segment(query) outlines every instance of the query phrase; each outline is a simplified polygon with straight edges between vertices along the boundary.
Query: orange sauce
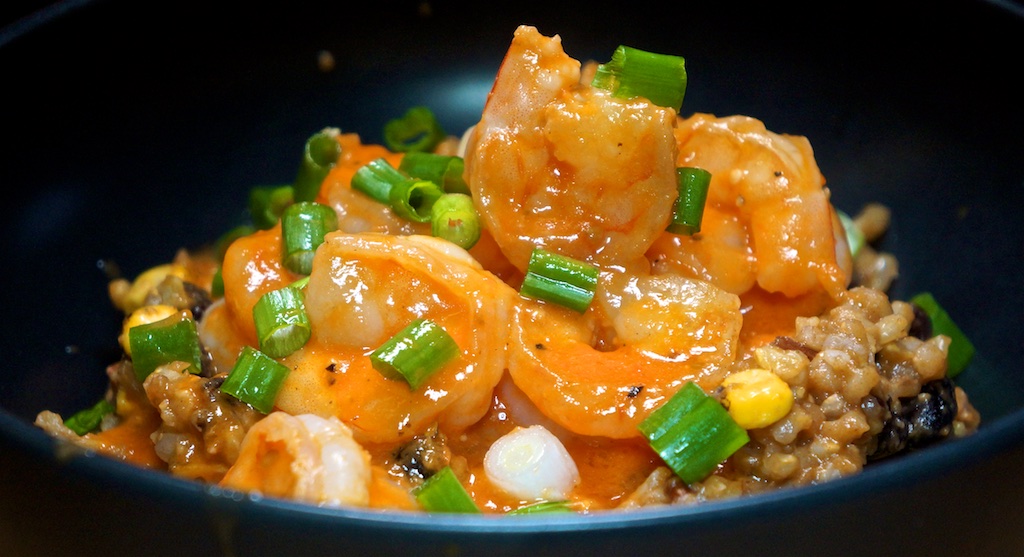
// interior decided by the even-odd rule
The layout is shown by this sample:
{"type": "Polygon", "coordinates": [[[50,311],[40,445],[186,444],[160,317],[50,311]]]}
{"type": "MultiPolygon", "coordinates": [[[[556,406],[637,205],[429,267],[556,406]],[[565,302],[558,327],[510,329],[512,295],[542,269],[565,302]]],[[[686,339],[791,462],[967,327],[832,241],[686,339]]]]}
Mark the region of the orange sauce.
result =
{"type": "Polygon", "coordinates": [[[88,439],[99,444],[101,452],[140,466],[153,469],[166,469],[166,464],[157,454],[150,436],[160,423],[158,417],[155,420],[147,415],[139,414],[130,416],[120,424],[105,431],[88,434],[88,439]]]}
{"type": "Polygon", "coordinates": [[[818,315],[834,303],[829,295],[823,291],[815,291],[796,298],[790,298],[778,293],[770,293],[756,286],[740,296],[743,316],[743,324],[740,335],[741,352],[747,351],[770,342],[780,336],[792,336],[795,331],[795,321],[797,317],[806,317],[818,315]]]}

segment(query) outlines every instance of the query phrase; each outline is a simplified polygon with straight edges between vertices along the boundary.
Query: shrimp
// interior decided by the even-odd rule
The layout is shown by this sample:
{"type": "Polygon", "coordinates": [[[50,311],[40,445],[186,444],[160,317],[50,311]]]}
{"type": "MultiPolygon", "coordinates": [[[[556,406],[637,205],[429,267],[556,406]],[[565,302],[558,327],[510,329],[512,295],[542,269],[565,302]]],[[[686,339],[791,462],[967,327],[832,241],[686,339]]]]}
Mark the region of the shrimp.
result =
{"type": "Polygon", "coordinates": [[[306,306],[312,335],[306,346],[281,361],[292,369],[275,401],[278,408],[293,414],[309,413],[340,418],[361,443],[386,443],[407,441],[436,421],[446,433],[462,431],[480,419],[489,409],[492,393],[506,366],[505,347],[515,290],[482,268],[466,251],[447,241],[427,236],[331,233],[317,251],[306,292],[306,306]],[[387,379],[371,367],[368,355],[416,318],[431,319],[453,337],[461,353],[413,391],[404,381],[387,379]]]}
{"type": "Polygon", "coordinates": [[[303,276],[292,272],[284,266],[280,223],[269,229],[258,231],[234,240],[225,252],[221,269],[224,287],[223,310],[212,308],[210,312],[225,311],[229,313],[232,333],[247,344],[256,345],[256,330],[253,318],[253,308],[263,294],[286,286],[303,276]]]}
{"type": "Polygon", "coordinates": [[[351,430],[336,418],[324,418],[313,415],[290,415],[283,412],[272,412],[251,427],[242,442],[239,456],[219,483],[223,487],[275,497],[296,499],[324,506],[367,506],[370,502],[372,473],[369,453],[353,439],[351,430]]]}
{"type": "Polygon", "coordinates": [[[360,167],[381,157],[397,168],[404,154],[392,152],[382,145],[364,144],[358,135],[353,133],[343,133],[338,135],[338,141],[342,148],[340,157],[323,182],[317,201],[332,207],[338,217],[339,230],[352,233],[375,232],[406,235],[411,234],[430,234],[430,224],[416,222],[399,217],[387,206],[358,191],[351,188],[351,180],[360,167]]]}
{"type": "MultiPolygon", "coordinates": [[[[362,142],[357,133],[343,133],[338,135],[338,141],[342,147],[342,155],[323,182],[317,201],[332,207],[338,217],[339,230],[350,233],[377,232],[395,235],[431,234],[431,224],[406,220],[399,216],[389,207],[356,190],[351,189],[351,180],[360,167],[380,157],[396,168],[400,166],[404,153],[393,152],[381,145],[362,142]]],[[[469,251],[486,269],[506,279],[514,278],[518,274],[496,247],[489,231],[484,229],[477,243],[469,251]]],[[[459,139],[450,137],[439,145],[435,151],[439,154],[457,154],[459,139]]]]}
{"type": "MultiPolygon", "coordinates": [[[[211,314],[200,327],[204,340],[217,349],[213,359],[218,369],[229,368],[240,347],[246,344],[255,346],[256,334],[251,311],[263,294],[283,287],[303,277],[283,266],[281,224],[268,228],[234,240],[225,251],[221,269],[224,287],[224,300],[211,310],[211,314]]],[[[389,207],[349,187],[351,179],[359,167],[377,158],[384,158],[397,168],[403,154],[391,152],[381,145],[363,144],[357,134],[338,134],[338,140],[342,147],[342,155],[323,183],[317,201],[331,206],[338,217],[339,231],[353,234],[367,232],[397,235],[430,234],[430,223],[418,223],[399,218],[389,207]]],[[[504,278],[516,280],[519,275],[498,250],[489,232],[485,231],[469,253],[490,271],[504,278]]]]}
{"type": "MultiPolygon", "coordinates": [[[[290,284],[303,276],[288,270],[283,264],[281,225],[277,224],[269,229],[261,230],[234,240],[225,251],[221,269],[224,287],[224,308],[217,308],[209,321],[218,332],[205,335],[210,341],[227,338],[236,338],[235,342],[227,343],[231,349],[244,344],[255,345],[256,335],[251,310],[263,294],[290,284]]],[[[350,188],[351,179],[359,167],[377,158],[384,158],[394,165],[399,165],[401,154],[392,153],[382,146],[362,143],[358,135],[353,133],[343,133],[336,137],[342,147],[341,156],[322,184],[316,201],[332,207],[338,217],[339,231],[356,233],[368,231],[395,234],[429,233],[430,225],[408,221],[397,216],[388,207],[357,191],[350,188]]]]}
{"type": "Polygon", "coordinates": [[[716,117],[706,114],[695,114],[688,118],[680,118],[675,133],[678,144],[678,166],[699,166],[712,174],[701,232],[691,237],[663,232],[647,253],[655,273],[673,272],[707,280],[735,294],[743,294],[756,285],[768,292],[794,297],[810,293],[824,293],[834,299],[846,290],[852,273],[852,261],[842,225],[829,200],[829,194],[806,137],[772,133],[759,120],[744,116],[716,117]]]}
{"type": "Polygon", "coordinates": [[[526,269],[532,249],[542,247],[578,259],[598,263],[629,261],[642,256],[668,224],[678,191],[675,176],[676,145],[672,131],[677,117],[673,109],[659,107],[642,98],[618,99],[606,91],[580,83],[580,62],[563,53],[560,37],[543,37],[535,27],[518,27],[479,120],[466,141],[466,179],[485,225],[509,261],[521,271],[526,269]]]}
{"type": "Polygon", "coordinates": [[[707,282],[675,275],[652,275],[605,269],[601,274],[595,303],[583,316],[556,305],[522,299],[515,309],[509,353],[509,373],[517,387],[552,421],[577,434],[623,439],[640,436],[637,425],[688,381],[694,381],[709,391],[720,382],[736,359],[742,319],[739,298],[707,282]]]}

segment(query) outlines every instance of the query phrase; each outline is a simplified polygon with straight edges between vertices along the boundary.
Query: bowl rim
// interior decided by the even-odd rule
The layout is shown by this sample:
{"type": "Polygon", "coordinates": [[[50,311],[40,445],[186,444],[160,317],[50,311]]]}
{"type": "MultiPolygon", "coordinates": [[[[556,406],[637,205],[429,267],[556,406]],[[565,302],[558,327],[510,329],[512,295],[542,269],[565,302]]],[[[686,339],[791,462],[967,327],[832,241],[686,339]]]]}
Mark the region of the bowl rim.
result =
{"type": "Polygon", "coordinates": [[[858,473],[812,485],[782,488],[766,492],[691,505],[665,505],[629,511],[610,510],[585,513],[530,515],[511,517],[494,514],[433,514],[421,512],[347,507],[329,507],[241,492],[174,476],[167,472],[148,469],[91,451],[77,449],[0,407],[0,436],[32,454],[60,467],[62,473],[97,484],[114,484],[124,496],[134,491],[141,495],[203,503],[204,507],[222,509],[229,507],[231,512],[251,513],[302,521],[440,533],[509,534],[529,532],[567,533],[667,525],[694,526],[727,520],[738,521],[774,513],[783,513],[818,503],[837,504],[897,487],[911,486],[984,460],[1024,443],[1024,408],[1018,409],[982,426],[970,436],[946,441],[867,466],[858,473]]]}

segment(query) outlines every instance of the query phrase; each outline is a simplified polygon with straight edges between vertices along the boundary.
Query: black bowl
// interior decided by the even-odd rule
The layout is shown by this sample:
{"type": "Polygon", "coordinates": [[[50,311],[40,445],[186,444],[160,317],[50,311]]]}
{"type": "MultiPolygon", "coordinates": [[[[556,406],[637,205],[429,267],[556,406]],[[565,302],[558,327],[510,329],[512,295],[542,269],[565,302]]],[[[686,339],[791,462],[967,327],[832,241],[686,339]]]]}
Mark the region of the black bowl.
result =
{"type": "Polygon", "coordinates": [[[1024,113],[1016,80],[1024,47],[1024,10],[1015,4],[963,0],[907,10],[884,3],[749,6],[706,2],[659,7],[564,3],[461,6],[447,3],[377,2],[364,16],[342,2],[217,5],[201,2],[60,1],[0,30],[5,146],[0,172],[10,209],[3,225],[3,372],[0,376],[0,546],[11,555],[492,555],[865,555],[1024,555],[1024,344],[1015,336],[1024,326],[1022,211],[1024,207],[1024,113]],[[587,516],[504,519],[331,510],[235,495],[89,454],[66,455],[31,421],[44,408],[68,414],[93,402],[105,388],[104,366],[116,359],[119,316],[106,298],[107,273],[114,267],[128,277],[170,258],[179,247],[198,247],[243,220],[249,187],[291,180],[297,167],[296,148],[314,131],[333,125],[377,142],[384,122],[417,103],[429,105],[453,133],[473,125],[516,26],[522,22],[559,36],[573,58],[606,60],[619,44],[685,56],[691,80],[682,111],[753,115],[775,131],[808,136],[838,207],[852,213],[871,200],[887,204],[895,217],[881,248],[896,253],[902,271],[889,294],[900,300],[925,289],[938,297],[978,347],[973,363],[958,379],[984,418],[976,435],[869,466],[862,474],[830,483],[697,507],[587,516]],[[337,67],[328,73],[317,68],[318,52],[333,52],[337,67]]]}

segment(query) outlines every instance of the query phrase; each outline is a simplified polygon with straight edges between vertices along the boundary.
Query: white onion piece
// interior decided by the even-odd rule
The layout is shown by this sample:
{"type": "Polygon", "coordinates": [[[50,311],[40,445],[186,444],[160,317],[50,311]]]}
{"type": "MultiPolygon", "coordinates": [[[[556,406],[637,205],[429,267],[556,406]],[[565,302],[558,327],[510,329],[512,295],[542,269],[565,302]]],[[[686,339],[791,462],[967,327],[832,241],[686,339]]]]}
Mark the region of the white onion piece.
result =
{"type": "Polygon", "coordinates": [[[574,461],[558,438],[541,425],[519,427],[499,439],[489,448],[484,460],[484,471],[490,481],[505,492],[525,500],[564,500],[579,481],[579,472],[574,461]]]}

